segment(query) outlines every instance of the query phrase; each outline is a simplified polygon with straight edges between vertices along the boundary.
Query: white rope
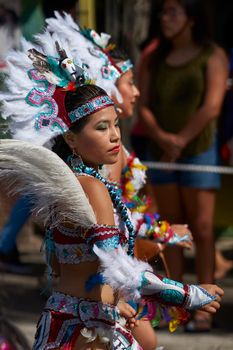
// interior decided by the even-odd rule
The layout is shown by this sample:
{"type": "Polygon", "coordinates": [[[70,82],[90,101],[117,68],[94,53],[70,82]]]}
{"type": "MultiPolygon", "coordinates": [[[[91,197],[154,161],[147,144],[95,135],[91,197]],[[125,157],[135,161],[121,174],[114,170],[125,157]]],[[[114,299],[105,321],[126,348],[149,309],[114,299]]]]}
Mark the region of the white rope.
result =
{"type": "Polygon", "coordinates": [[[148,168],[153,169],[178,171],[199,172],[206,172],[213,173],[226,174],[233,175],[233,167],[227,166],[220,166],[200,165],[189,164],[177,163],[157,162],[153,162],[143,161],[143,164],[147,166],[148,168]]]}

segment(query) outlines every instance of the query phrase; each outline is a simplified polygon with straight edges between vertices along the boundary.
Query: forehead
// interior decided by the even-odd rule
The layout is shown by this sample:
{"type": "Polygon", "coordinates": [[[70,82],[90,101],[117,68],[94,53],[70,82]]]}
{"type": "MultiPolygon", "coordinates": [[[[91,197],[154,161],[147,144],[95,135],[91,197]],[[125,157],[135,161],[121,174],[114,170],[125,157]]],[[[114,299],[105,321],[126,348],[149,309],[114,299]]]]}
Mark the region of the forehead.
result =
{"type": "Polygon", "coordinates": [[[88,124],[91,125],[97,124],[99,122],[104,121],[108,121],[110,122],[116,119],[117,117],[114,106],[110,106],[103,108],[104,109],[98,111],[90,116],[90,119],[88,124]]]}
{"type": "Polygon", "coordinates": [[[129,70],[121,76],[118,80],[119,83],[125,82],[133,78],[134,74],[133,76],[133,72],[131,68],[130,70],[129,70]]]}

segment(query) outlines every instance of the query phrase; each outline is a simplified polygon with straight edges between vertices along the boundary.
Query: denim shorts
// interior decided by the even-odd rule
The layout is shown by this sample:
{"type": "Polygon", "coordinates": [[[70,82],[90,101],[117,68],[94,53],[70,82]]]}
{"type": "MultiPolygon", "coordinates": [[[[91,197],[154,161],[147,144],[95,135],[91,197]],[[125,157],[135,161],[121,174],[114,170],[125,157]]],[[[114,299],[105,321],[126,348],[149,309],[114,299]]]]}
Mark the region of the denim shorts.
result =
{"type": "MultiPolygon", "coordinates": [[[[221,184],[220,178],[220,174],[216,173],[206,172],[177,171],[165,171],[157,169],[148,169],[148,176],[152,184],[155,185],[171,184],[174,183],[183,186],[200,189],[219,189],[221,184]]],[[[197,165],[210,165],[215,166],[219,165],[220,161],[218,149],[218,145],[217,138],[215,138],[212,145],[208,150],[201,153],[197,155],[185,157],[177,161],[177,163],[183,163],[197,165]]],[[[152,161],[154,160],[152,156],[148,154],[147,160],[152,161]]]]}

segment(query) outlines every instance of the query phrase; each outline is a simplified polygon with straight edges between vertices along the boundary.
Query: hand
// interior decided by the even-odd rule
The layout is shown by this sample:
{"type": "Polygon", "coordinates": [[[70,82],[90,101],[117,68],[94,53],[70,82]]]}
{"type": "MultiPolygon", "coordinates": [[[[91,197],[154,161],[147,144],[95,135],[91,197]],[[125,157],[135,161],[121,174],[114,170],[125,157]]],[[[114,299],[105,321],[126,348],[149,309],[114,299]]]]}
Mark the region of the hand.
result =
{"type": "MultiPolygon", "coordinates": [[[[187,225],[174,224],[170,226],[172,227],[171,228],[178,237],[177,242],[174,242],[174,245],[185,248],[189,249],[192,247],[193,243],[192,241],[193,239],[192,235],[190,230],[189,230],[187,225]],[[180,237],[180,241],[179,239],[180,237]]],[[[173,243],[171,238],[171,242],[168,242],[168,244],[172,245],[173,243]]]]}
{"type": "Polygon", "coordinates": [[[213,301],[206,305],[202,306],[201,310],[205,311],[209,313],[216,313],[216,311],[220,308],[220,304],[223,294],[224,296],[224,291],[219,287],[217,285],[209,284],[203,284],[199,286],[207,290],[207,292],[215,296],[216,296],[216,300],[213,301]]]}
{"type": "Polygon", "coordinates": [[[130,328],[132,329],[133,328],[139,324],[139,320],[137,320],[137,313],[133,307],[132,307],[127,303],[121,300],[120,300],[117,305],[118,308],[122,317],[126,318],[127,322],[126,325],[130,328]]]}
{"type": "Polygon", "coordinates": [[[166,158],[168,162],[169,161],[173,161],[179,157],[182,151],[186,144],[182,137],[179,135],[174,134],[162,131],[160,131],[155,140],[164,152],[164,156],[161,158],[166,158]]]}

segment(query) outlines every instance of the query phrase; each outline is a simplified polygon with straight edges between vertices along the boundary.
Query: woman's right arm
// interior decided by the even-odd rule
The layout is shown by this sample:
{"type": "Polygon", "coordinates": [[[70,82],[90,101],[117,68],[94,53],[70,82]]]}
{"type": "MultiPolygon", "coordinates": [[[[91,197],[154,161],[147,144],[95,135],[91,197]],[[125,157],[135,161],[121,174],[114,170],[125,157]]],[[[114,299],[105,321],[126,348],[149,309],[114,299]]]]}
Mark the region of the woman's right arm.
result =
{"type": "MultiPolygon", "coordinates": [[[[205,308],[206,311],[213,312],[219,307],[219,302],[224,292],[216,286],[205,286],[207,290],[197,286],[192,285],[188,286],[156,275],[152,272],[150,265],[132,258],[127,255],[120,247],[120,242],[119,231],[114,230],[114,240],[109,245],[109,240],[112,234],[96,237],[96,234],[88,240],[93,247],[95,252],[104,266],[103,274],[107,283],[108,283],[115,289],[127,293],[131,290],[132,295],[142,296],[161,303],[165,303],[183,306],[188,309],[201,308],[205,308]],[[174,300],[174,293],[177,295],[174,300]],[[210,294],[206,291],[209,290],[210,294]]],[[[114,219],[112,202],[105,185],[95,178],[85,177],[80,177],[79,180],[87,196],[97,218],[97,224],[101,225],[114,226],[114,219]]]]}

